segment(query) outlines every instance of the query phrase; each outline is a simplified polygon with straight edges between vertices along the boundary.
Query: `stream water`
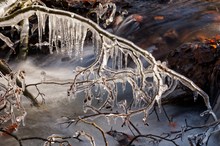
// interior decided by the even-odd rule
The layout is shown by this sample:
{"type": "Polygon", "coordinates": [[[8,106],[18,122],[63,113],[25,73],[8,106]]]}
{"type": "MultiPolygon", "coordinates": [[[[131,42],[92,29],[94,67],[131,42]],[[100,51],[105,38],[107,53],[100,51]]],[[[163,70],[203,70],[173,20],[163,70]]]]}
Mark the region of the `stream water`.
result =
{"type": "Polygon", "coordinates": [[[174,0],[168,4],[164,3],[159,3],[152,0],[140,1],[138,0],[133,2],[135,5],[130,9],[131,13],[135,13],[143,16],[143,20],[140,24],[140,29],[129,35],[125,37],[136,43],[143,48],[146,49],[155,45],[158,49],[153,52],[154,56],[158,59],[163,59],[168,54],[170,50],[174,49],[186,42],[194,41],[199,40],[203,40],[206,38],[211,38],[214,36],[218,35],[220,30],[219,27],[220,20],[219,13],[220,2],[217,0],[174,0]]]}
{"type": "MultiPolygon", "coordinates": [[[[76,131],[84,130],[86,132],[90,134],[94,137],[96,145],[99,146],[105,145],[100,132],[95,128],[90,125],[80,123],[76,125],[72,125],[68,127],[68,124],[58,124],[66,121],[67,117],[73,119],[84,114],[83,109],[83,95],[78,95],[77,98],[73,98],[69,99],[67,96],[67,90],[69,85],[42,85],[38,87],[40,91],[45,94],[45,99],[46,103],[39,108],[32,107],[23,96],[24,105],[28,113],[25,119],[25,126],[21,125],[15,133],[19,138],[36,137],[46,138],[51,135],[56,134],[60,136],[70,136],[74,135],[76,131]]],[[[174,125],[170,124],[164,113],[165,112],[159,113],[159,122],[155,113],[149,115],[148,126],[143,124],[142,120],[143,116],[142,114],[135,116],[132,121],[142,134],[152,134],[159,135],[163,133],[169,133],[172,131],[181,130],[181,127],[185,125],[185,118],[189,124],[193,126],[201,125],[205,123],[206,118],[200,117],[200,113],[205,109],[200,105],[196,106],[196,104],[192,106],[165,105],[164,108],[174,123],[174,125]]],[[[44,57],[39,65],[39,59],[31,59],[20,64],[15,64],[14,70],[23,69],[26,71],[26,84],[33,83],[37,83],[41,81],[41,73],[43,70],[46,74],[46,82],[51,80],[57,82],[69,80],[72,80],[73,76],[73,71],[76,66],[80,64],[84,66],[89,64],[93,61],[87,61],[91,59],[91,57],[88,50],[88,53],[84,63],[74,60],[66,61],[62,61],[63,56],[48,56],[46,62],[44,57]]],[[[103,116],[93,119],[104,131],[115,130],[132,135],[131,131],[126,127],[121,127],[122,123],[122,119],[118,118],[116,120],[112,119],[108,119],[103,116]]],[[[0,139],[1,146],[14,146],[18,145],[18,142],[9,136],[2,136],[0,139]]],[[[203,131],[196,129],[186,133],[182,140],[178,138],[177,142],[182,146],[188,145],[187,135],[194,134],[203,131]]],[[[68,140],[72,145],[83,146],[91,146],[90,142],[87,139],[83,138],[83,142],[73,139],[68,140]]],[[[39,146],[44,144],[44,141],[38,140],[27,140],[22,142],[24,146],[39,146]]],[[[146,145],[153,146],[156,144],[140,138],[139,140],[135,142],[135,145],[140,146],[146,145]]],[[[208,144],[212,146],[218,146],[218,135],[215,136],[212,136],[208,144]]],[[[110,146],[119,146],[118,142],[108,135],[106,136],[110,146]]],[[[128,86],[125,93],[120,93],[121,98],[125,98],[131,97],[131,92],[128,86]]],[[[173,144],[163,140],[159,145],[168,146],[173,144]]],[[[35,87],[30,87],[29,90],[33,93],[37,94],[35,87]]]]}
{"type": "MultiPolygon", "coordinates": [[[[127,38],[143,48],[153,52],[154,56],[158,59],[164,59],[167,54],[173,49],[188,41],[200,40],[218,35],[220,31],[220,2],[217,0],[175,0],[169,3],[160,3],[154,0],[132,0],[134,5],[129,9],[129,13],[134,13],[143,16],[143,21],[140,22],[139,29],[125,36],[127,38]]],[[[78,95],[78,97],[69,99],[67,96],[67,89],[70,85],[46,85],[42,84],[39,88],[41,92],[45,94],[45,104],[39,108],[32,107],[28,101],[23,97],[25,107],[28,112],[25,122],[25,126],[20,126],[18,130],[15,134],[20,138],[29,137],[41,137],[46,138],[53,134],[68,136],[74,135],[77,130],[83,130],[93,135],[97,146],[103,146],[104,143],[100,132],[90,125],[82,124],[72,125],[68,128],[66,124],[60,125],[59,123],[67,117],[74,118],[83,114],[83,98],[78,95]]],[[[85,50],[83,62],[75,59],[65,60],[66,56],[60,55],[52,55],[29,58],[27,61],[20,63],[10,63],[14,71],[21,69],[26,70],[26,84],[36,83],[41,81],[41,75],[42,71],[46,73],[45,77],[47,81],[71,81],[74,76],[73,72],[77,66],[87,66],[93,62],[95,58],[89,47],[85,50]]],[[[155,134],[159,135],[163,133],[168,133],[171,131],[180,130],[185,123],[185,118],[189,124],[195,126],[205,123],[206,118],[200,117],[200,113],[204,110],[202,106],[189,106],[167,105],[165,107],[168,116],[172,118],[176,125],[170,125],[164,113],[159,114],[160,120],[159,122],[155,114],[149,115],[149,126],[144,125],[141,118],[144,115],[139,115],[132,119],[139,130],[144,134],[155,134]]],[[[111,120],[109,125],[108,120],[104,117],[100,117],[94,120],[104,131],[108,131],[112,128],[125,133],[131,134],[131,131],[125,127],[121,127],[122,119],[111,120]]],[[[2,136],[0,139],[0,146],[17,146],[19,142],[8,136],[2,136]]],[[[182,141],[178,138],[177,143],[182,146],[189,145],[186,135],[202,132],[196,129],[186,133],[182,141]]],[[[40,140],[28,140],[23,142],[24,146],[40,146],[45,143],[40,140]]],[[[220,135],[215,133],[209,140],[208,146],[218,146],[220,135]]],[[[80,142],[72,138],[70,141],[72,145],[83,146],[91,145],[88,140],[84,139],[80,142]]],[[[141,139],[135,142],[135,146],[158,145],[154,143],[148,143],[145,139],[141,139]]],[[[107,135],[107,139],[110,146],[119,146],[118,142],[114,140],[111,136],[107,135]]],[[[120,93],[121,98],[130,96],[129,86],[124,94],[120,93]]],[[[169,146],[173,144],[163,140],[158,146],[169,146]]],[[[36,95],[37,91],[35,87],[28,88],[36,95]]],[[[122,36],[123,32],[117,32],[122,36]]]]}

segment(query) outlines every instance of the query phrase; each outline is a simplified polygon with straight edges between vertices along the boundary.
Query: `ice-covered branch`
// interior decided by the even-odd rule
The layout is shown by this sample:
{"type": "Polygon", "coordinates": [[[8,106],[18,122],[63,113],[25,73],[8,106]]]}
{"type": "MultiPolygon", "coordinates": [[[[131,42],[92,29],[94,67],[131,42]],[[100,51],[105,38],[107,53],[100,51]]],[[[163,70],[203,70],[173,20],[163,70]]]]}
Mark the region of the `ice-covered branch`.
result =
{"type": "Polygon", "coordinates": [[[10,40],[11,39],[5,36],[1,33],[0,34],[0,39],[6,43],[8,47],[10,47],[14,52],[15,50],[13,46],[14,46],[14,43],[10,40]]]}
{"type": "Polygon", "coordinates": [[[83,60],[85,44],[86,41],[90,41],[94,51],[95,61],[87,67],[77,67],[73,81],[68,91],[75,98],[79,92],[84,92],[86,96],[84,102],[86,108],[92,105],[92,101],[97,99],[97,94],[103,100],[102,104],[96,109],[100,110],[107,109],[112,109],[115,105],[119,106],[118,95],[119,91],[118,90],[120,83],[124,89],[128,83],[131,87],[135,106],[139,108],[135,110],[126,111],[126,116],[144,113],[144,121],[147,120],[148,114],[156,102],[160,108],[162,98],[172,92],[173,92],[179,82],[186,86],[194,92],[202,96],[207,107],[207,112],[213,116],[216,121],[218,119],[212,111],[209,100],[209,96],[194,83],[184,76],[168,68],[164,64],[159,61],[156,61],[152,54],[147,51],[142,49],[130,41],[114,35],[102,29],[94,22],[79,15],[69,12],[49,8],[41,6],[31,6],[17,11],[11,15],[0,19],[0,26],[2,27],[15,25],[22,21],[27,19],[32,16],[37,15],[38,25],[39,48],[43,42],[43,35],[48,35],[48,42],[50,53],[62,53],[83,60]],[[144,107],[139,105],[144,102],[144,107]]]}
{"type": "MultiPolygon", "coordinates": [[[[86,124],[88,124],[92,126],[101,132],[102,136],[104,140],[105,146],[108,146],[108,143],[106,139],[105,132],[101,129],[103,128],[101,128],[96,124],[92,122],[87,121],[83,119],[82,120],[79,116],[79,120],[86,124]]],[[[92,146],[95,146],[95,144],[92,144],[92,146]]]]}

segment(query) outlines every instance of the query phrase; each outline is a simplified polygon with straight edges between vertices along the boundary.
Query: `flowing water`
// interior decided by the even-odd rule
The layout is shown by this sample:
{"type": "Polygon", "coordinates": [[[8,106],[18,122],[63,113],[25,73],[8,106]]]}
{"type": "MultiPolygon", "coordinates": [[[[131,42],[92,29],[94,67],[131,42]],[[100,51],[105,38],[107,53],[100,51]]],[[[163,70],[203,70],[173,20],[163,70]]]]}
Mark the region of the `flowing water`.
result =
{"type": "MultiPolygon", "coordinates": [[[[69,99],[67,96],[67,90],[70,85],[39,85],[39,90],[46,95],[45,98],[46,103],[39,108],[32,107],[29,102],[23,102],[28,113],[25,119],[25,126],[21,125],[15,133],[19,138],[36,137],[46,138],[53,134],[64,136],[73,136],[77,130],[83,130],[94,136],[95,141],[97,146],[101,146],[105,144],[99,131],[90,125],[80,123],[76,125],[72,125],[68,127],[68,124],[58,124],[66,121],[66,117],[72,118],[76,118],[79,116],[84,114],[83,109],[83,95],[78,95],[77,98],[73,98],[69,99]]],[[[185,124],[185,119],[187,119],[188,124],[194,126],[203,124],[207,118],[200,117],[200,113],[204,110],[200,106],[191,106],[165,105],[164,107],[169,116],[175,124],[171,125],[166,117],[164,112],[159,113],[159,122],[155,113],[151,114],[148,121],[149,126],[143,124],[142,121],[143,115],[138,115],[131,119],[142,134],[154,134],[158,135],[172,131],[180,130],[185,124]]],[[[46,81],[52,80],[57,82],[70,81],[73,77],[73,71],[76,66],[76,62],[84,66],[90,64],[92,61],[82,63],[76,60],[62,61],[63,56],[48,56],[46,61],[44,57],[39,64],[39,59],[29,59],[31,60],[14,65],[14,69],[24,69],[26,72],[26,83],[37,83],[41,81],[41,73],[43,70],[46,74],[46,81]]],[[[122,123],[122,119],[118,118],[115,120],[106,118],[102,116],[93,120],[105,131],[109,131],[112,127],[115,130],[132,135],[131,131],[126,127],[121,127],[122,123]]],[[[9,136],[2,136],[0,139],[1,146],[14,146],[18,145],[18,142],[9,136]]],[[[24,146],[39,146],[45,144],[42,140],[33,140],[22,141],[24,146]]],[[[87,139],[82,138],[83,142],[73,139],[68,140],[72,145],[83,146],[91,145],[87,139]]],[[[110,146],[118,146],[118,143],[110,136],[106,135],[110,146]]],[[[141,139],[134,143],[141,146],[144,145],[154,145],[147,142],[143,139],[141,139]]],[[[119,95],[127,98],[130,97],[131,92],[127,86],[125,94],[121,93],[119,95]]],[[[182,145],[188,145],[187,135],[182,140],[176,140],[182,145]]],[[[208,144],[215,146],[216,139],[212,137],[208,144]]],[[[168,146],[173,144],[169,142],[164,141],[159,145],[168,146]]],[[[193,130],[184,135],[201,132],[201,130],[193,130]]],[[[37,94],[36,89],[33,87],[29,88],[33,93],[37,94]]],[[[91,56],[88,52],[88,56],[85,60],[91,60],[91,56]]],[[[22,100],[26,101],[24,96],[22,100]]]]}
{"type": "Polygon", "coordinates": [[[140,24],[140,28],[136,31],[130,35],[125,36],[139,45],[143,48],[147,49],[151,46],[155,46],[159,48],[155,49],[154,56],[159,59],[163,59],[169,52],[171,50],[177,47],[186,42],[199,40],[203,40],[206,38],[210,38],[219,34],[219,25],[220,21],[219,12],[220,2],[217,0],[175,0],[168,4],[164,4],[158,3],[152,0],[140,1],[137,0],[132,3],[137,3],[131,8],[131,12],[139,14],[143,16],[143,20],[140,24]]]}
{"type": "MultiPolygon", "coordinates": [[[[154,0],[134,0],[134,5],[129,12],[133,13],[137,13],[143,17],[143,21],[139,25],[139,29],[127,35],[126,37],[145,49],[151,50],[158,59],[162,59],[173,49],[185,42],[196,40],[203,38],[209,38],[219,34],[220,29],[220,12],[219,14],[220,2],[217,0],[178,0],[167,3],[160,3],[154,0]]],[[[16,134],[20,138],[29,137],[41,137],[46,138],[53,134],[58,134],[66,136],[73,136],[77,130],[84,130],[94,136],[97,146],[104,145],[101,134],[92,126],[84,124],[71,125],[69,128],[66,124],[60,126],[59,122],[64,120],[64,117],[76,118],[78,116],[83,114],[83,95],[78,95],[75,99],[67,97],[67,90],[70,84],[59,86],[61,85],[43,85],[39,86],[40,91],[45,94],[45,104],[39,108],[32,107],[28,101],[23,97],[25,107],[28,112],[25,122],[25,126],[20,126],[16,134]]],[[[75,59],[65,60],[66,56],[58,55],[52,55],[29,58],[27,61],[17,64],[11,63],[12,68],[15,70],[24,69],[26,72],[26,84],[41,82],[41,75],[42,71],[46,73],[45,78],[48,81],[52,80],[57,82],[72,81],[75,69],[78,65],[87,66],[92,63],[95,59],[92,53],[91,48],[87,48],[83,54],[85,55],[83,61],[75,59]]],[[[169,117],[172,117],[176,125],[170,125],[163,112],[160,115],[160,121],[158,121],[156,115],[152,114],[149,118],[149,126],[143,125],[140,115],[132,119],[137,127],[143,134],[147,134],[151,133],[161,135],[159,134],[181,129],[184,124],[184,120],[187,119],[190,125],[196,125],[203,124],[207,120],[199,115],[203,110],[200,106],[186,106],[166,105],[165,108],[169,117]]],[[[120,131],[131,134],[130,129],[120,126],[122,121],[120,118],[115,123],[113,119],[110,126],[106,117],[101,117],[94,120],[106,131],[110,131],[111,127],[120,131]]],[[[18,145],[17,141],[7,135],[0,138],[0,146],[14,146],[18,145]]],[[[22,142],[26,146],[42,146],[44,142],[40,140],[30,140],[22,142]]],[[[71,145],[84,146],[90,145],[89,141],[84,138],[82,143],[74,139],[70,139],[71,145]]],[[[183,141],[177,140],[180,146],[189,145],[186,135],[198,132],[201,130],[196,130],[185,134],[183,141]]],[[[213,146],[218,146],[219,134],[215,134],[209,141],[208,145],[213,146]]],[[[115,146],[119,145],[113,138],[107,135],[107,139],[110,146],[115,146]]],[[[147,145],[156,145],[147,143],[143,138],[135,143],[140,146],[147,145]]],[[[131,94],[128,87],[126,94],[119,95],[127,98],[131,94]]],[[[36,94],[38,93],[35,87],[30,87],[29,90],[36,94]]],[[[158,145],[168,146],[172,144],[168,142],[163,142],[158,145]]],[[[118,35],[123,34],[121,31],[118,35]]]]}

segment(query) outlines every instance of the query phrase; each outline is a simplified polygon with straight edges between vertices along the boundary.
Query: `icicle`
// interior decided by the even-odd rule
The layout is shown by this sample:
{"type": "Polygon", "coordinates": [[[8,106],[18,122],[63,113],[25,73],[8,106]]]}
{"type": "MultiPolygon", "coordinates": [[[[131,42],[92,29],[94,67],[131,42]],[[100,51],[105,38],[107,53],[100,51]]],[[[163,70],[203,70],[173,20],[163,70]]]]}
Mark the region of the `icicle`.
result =
{"type": "Polygon", "coordinates": [[[91,89],[88,89],[87,94],[88,98],[87,96],[88,101],[90,101],[90,105],[91,105],[93,98],[94,97],[92,93],[91,89]]]}
{"type": "Polygon", "coordinates": [[[28,33],[29,35],[29,22],[28,18],[27,18],[23,20],[23,25],[21,31],[21,40],[23,40],[23,38],[27,36],[28,33]]]}
{"type": "Polygon", "coordinates": [[[123,59],[122,54],[121,50],[119,50],[118,55],[118,68],[119,70],[122,69],[122,57],[123,59]]]}
{"type": "Polygon", "coordinates": [[[16,100],[16,104],[17,108],[20,108],[21,106],[21,94],[22,90],[18,87],[17,87],[14,92],[16,100]]]}
{"type": "Polygon", "coordinates": [[[117,69],[117,61],[118,51],[118,47],[114,46],[116,47],[112,47],[111,50],[112,66],[113,69],[117,69]]]}
{"type": "Polygon", "coordinates": [[[99,84],[94,86],[95,93],[98,93],[99,87],[100,87],[99,84]]]}
{"type": "Polygon", "coordinates": [[[55,15],[49,15],[49,39],[50,49],[50,53],[53,54],[53,49],[54,47],[57,53],[58,51],[58,41],[57,43],[58,39],[58,34],[59,22],[59,20],[57,24],[57,20],[59,18],[55,15]]]}
{"type": "Polygon", "coordinates": [[[126,88],[126,82],[127,82],[124,78],[122,84],[122,88],[123,94],[125,92],[126,88]]]}
{"type": "Polygon", "coordinates": [[[137,104],[136,105],[137,101],[136,88],[132,87],[132,90],[134,102],[135,103],[134,106],[135,108],[137,104]]]}
{"type": "Polygon", "coordinates": [[[111,82],[107,85],[109,89],[110,90],[111,90],[113,94],[114,97],[116,97],[118,93],[118,84],[113,83],[115,82],[111,82]]]}
{"type": "Polygon", "coordinates": [[[138,108],[142,107],[141,106],[141,95],[140,91],[136,91],[135,95],[136,97],[135,96],[135,101],[134,104],[135,102],[135,107],[138,108]]]}
{"type": "Polygon", "coordinates": [[[109,116],[105,116],[107,121],[107,124],[110,125],[111,123],[111,117],[109,116]]]}
{"type": "Polygon", "coordinates": [[[54,19],[53,21],[54,17],[54,15],[50,14],[52,15],[49,15],[49,19],[48,23],[49,29],[49,43],[50,47],[49,45],[50,53],[53,54],[53,33],[54,29],[53,24],[54,19]]]}
{"type": "MultiPolygon", "coordinates": [[[[42,29],[42,33],[44,36],[45,32],[45,24],[47,19],[47,15],[48,14],[44,13],[42,15],[42,23],[41,21],[42,25],[41,23],[42,29]]],[[[42,12],[41,11],[41,13],[42,13],[42,12]]]]}
{"type": "Polygon", "coordinates": [[[55,33],[56,38],[55,45],[57,54],[59,54],[61,52],[61,48],[60,44],[64,43],[62,41],[62,34],[63,36],[62,27],[62,17],[57,17],[56,20],[56,35],[55,33]]]}
{"type": "Polygon", "coordinates": [[[196,92],[193,92],[193,95],[194,101],[195,103],[198,98],[198,92],[194,91],[196,92]]]}
{"type": "Polygon", "coordinates": [[[70,39],[70,47],[68,51],[69,56],[72,57],[73,55],[74,50],[73,52],[74,48],[74,26],[75,28],[74,24],[75,25],[73,21],[73,20],[68,21],[70,22],[70,31],[69,29],[70,33],[70,37],[69,35],[70,39]]]}
{"type": "Polygon", "coordinates": [[[92,33],[92,45],[95,56],[96,54],[96,32],[95,31],[91,31],[92,33]]]}
{"type": "Polygon", "coordinates": [[[34,33],[38,28],[38,24],[32,24],[31,32],[32,36],[34,33]]]}
{"type": "Polygon", "coordinates": [[[72,57],[72,53],[71,42],[71,20],[65,19],[65,24],[66,28],[65,32],[66,30],[65,34],[66,46],[65,50],[66,49],[65,53],[71,57],[72,57]]]}
{"type": "Polygon", "coordinates": [[[60,32],[59,36],[60,40],[59,38],[60,44],[60,50],[61,54],[64,54],[65,53],[66,41],[65,35],[66,31],[69,31],[66,29],[65,18],[60,17],[60,19],[59,17],[60,23],[59,28],[60,26],[59,31],[60,32]]]}
{"type": "MultiPolygon", "coordinates": [[[[67,91],[67,99],[69,103],[71,100],[72,95],[70,90],[68,88],[67,91]]],[[[74,97],[73,99],[75,99],[74,97]]]]}
{"type": "Polygon", "coordinates": [[[106,21],[106,25],[108,26],[109,25],[113,22],[115,16],[116,10],[116,5],[114,3],[110,3],[109,2],[108,7],[112,7],[112,11],[109,17],[106,21]]]}
{"type": "Polygon", "coordinates": [[[80,53],[80,46],[79,42],[80,44],[79,40],[80,42],[79,38],[79,34],[81,34],[81,30],[80,25],[77,21],[75,24],[74,31],[74,36],[75,34],[74,39],[75,37],[74,42],[75,51],[74,49],[75,53],[74,51],[75,54],[75,57],[79,57],[80,53]]]}
{"type": "Polygon", "coordinates": [[[25,91],[25,79],[23,79],[21,80],[22,86],[22,91],[25,91]]]}
{"type": "Polygon", "coordinates": [[[95,52],[97,56],[98,56],[101,51],[100,51],[102,47],[102,43],[103,43],[101,40],[101,38],[99,34],[97,34],[96,37],[96,52],[95,52]]]}
{"type": "Polygon", "coordinates": [[[123,55],[126,55],[124,56],[125,60],[125,68],[129,67],[128,66],[128,53],[127,52],[123,55]]]}
{"type": "Polygon", "coordinates": [[[113,124],[116,125],[117,123],[117,119],[121,117],[114,117],[113,120],[113,124]]]}
{"type": "MultiPolygon", "coordinates": [[[[78,98],[77,97],[77,92],[76,85],[75,82],[72,88],[72,94],[73,92],[72,97],[74,99],[78,98]]],[[[70,93],[70,92],[69,91],[69,93],[70,93]]]]}
{"type": "Polygon", "coordinates": [[[41,48],[42,39],[42,35],[45,34],[45,23],[47,18],[47,14],[43,12],[37,11],[36,13],[38,21],[38,36],[40,47],[41,48]]]}
{"type": "Polygon", "coordinates": [[[105,68],[107,65],[109,58],[109,54],[106,48],[103,55],[102,65],[101,63],[101,68],[105,68]]]}
{"type": "Polygon", "coordinates": [[[113,47],[111,51],[112,51],[112,67],[113,69],[117,69],[116,66],[117,59],[116,52],[117,48],[113,47]]]}
{"type": "Polygon", "coordinates": [[[110,55],[112,59],[114,56],[114,48],[116,47],[114,47],[110,50],[110,55]]]}
{"type": "Polygon", "coordinates": [[[8,87],[10,88],[14,88],[16,84],[16,80],[14,76],[14,74],[8,74],[6,75],[8,79],[8,87]]]}
{"type": "Polygon", "coordinates": [[[149,109],[146,109],[144,112],[143,122],[146,126],[147,124],[147,122],[149,113],[149,109]]]}
{"type": "Polygon", "coordinates": [[[80,57],[80,60],[83,60],[83,56],[84,44],[87,32],[87,28],[85,26],[81,25],[80,26],[81,30],[81,34],[79,34],[80,36],[78,37],[80,37],[79,41],[80,47],[80,55],[79,53],[80,57]]]}
{"type": "Polygon", "coordinates": [[[11,106],[10,109],[10,113],[12,118],[11,119],[12,123],[15,123],[16,121],[15,115],[14,112],[13,106],[11,106]]]}
{"type": "Polygon", "coordinates": [[[74,47],[75,35],[75,24],[74,20],[70,20],[68,21],[69,33],[69,45],[67,53],[70,57],[71,57],[75,56],[73,55],[74,53],[75,48],[74,50],[75,45],[74,47]]]}
{"type": "Polygon", "coordinates": [[[41,71],[41,83],[43,83],[46,79],[46,72],[45,71],[41,71]]]}
{"type": "Polygon", "coordinates": [[[94,50],[94,54],[97,56],[99,54],[99,50],[101,47],[101,39],[98,32],[97,32],[93,30],[92,33],[92,42],[94,50]]]}
{"type": "Polygon", "coordinates": [[[21,122],[22,122],[22,126],[25,126],[25,118],[27,114],[27,113],[28,112],[24,111],[22,116],[20,116],[16,117],[16,122],[20,123],[21,122]]]}

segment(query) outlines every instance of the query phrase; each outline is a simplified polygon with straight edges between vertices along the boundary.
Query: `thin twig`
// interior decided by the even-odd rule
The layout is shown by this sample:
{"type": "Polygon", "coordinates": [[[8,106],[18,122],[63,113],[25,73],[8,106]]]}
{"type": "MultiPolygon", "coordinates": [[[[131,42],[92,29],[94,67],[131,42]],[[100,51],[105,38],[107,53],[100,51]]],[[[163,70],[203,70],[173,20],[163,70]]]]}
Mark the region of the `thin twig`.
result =
{"type": "Polygon", "coordinates": [[[90,122],[83,119],[79,117],[80,121],[82,121],[82,122],[90,125],[94,127],[100,131],[104,140],[105,146],[108,146],[108,143],[106,138],[105,133],[102,129],[102,128],[98,126],[98,125],[93,122],[90,122]]]}
{"type": "Polygon", "coordinates": [[[179,146],[174,140],[170,139],[160,136],[151,134],[146,134],[148,135],[139,135],[135,136],[129,143],[128,146],[129,146],[137,139],[141,137],[155,140],[159,139],[160,140],[164,140],[169,142],[175,145],[175,146],[179,146]]]}
{"type": "Polygon", "coordinates": [[[129,120],[129,124],[133,127],[138,134],[141,135],[141,133],[135,125],[129,120]]]}

